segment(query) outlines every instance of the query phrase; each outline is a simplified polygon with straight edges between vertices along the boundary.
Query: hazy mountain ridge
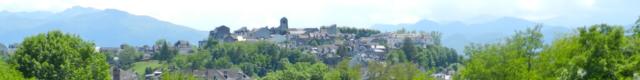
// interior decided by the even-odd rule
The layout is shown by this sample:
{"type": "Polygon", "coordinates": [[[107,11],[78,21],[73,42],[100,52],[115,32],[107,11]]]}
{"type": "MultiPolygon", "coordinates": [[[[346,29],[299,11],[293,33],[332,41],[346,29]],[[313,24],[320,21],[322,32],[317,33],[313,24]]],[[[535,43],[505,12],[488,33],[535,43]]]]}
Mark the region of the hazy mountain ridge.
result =
{"type": "MultiPolygon", "coordinates": [[[[395,25],[385,24],[379,24],[371,26],[371,28],[376,29],[387,32],[399,30],[403,28],[407,30],[428,31],[436,31],[442,33],[442,43],[446,46],[454,48],[459,52],[461,52],[464,50],[464,46],[473,43],[488,43],[501,41],[509,36],[513,34],[518,30],[524,30],[528,28],[540,24],[535,22],[522,19],[509,17],[504,17],[491,21],[478,23],[468,24],[463,23],[459,22],[445,23],[438,23],[433,21],[427,20],[422,20],[417,22],[413,24],[399,24],[395,25]]],[[[564,27],[548,25],[541,24],[543,26],[541,30],[544,36],[544,42],[549,43],[557,37],[572,31],[571,29],[564,27]]]]}
{"type": "Polygon", "coordinates": [[[193,43],[199,40],[204,39],[207,35],[205,31],[200,31],[187,27],[170,23],[165,21],[161,21],[148,16],[133,15],[123,11],[112,9],[106,9],[102,10],[90,8],[78,7],[73,7],[61,12],[56,13],[46,12],[0,12],[0,37],[1,35],[0,43],[18,43],[28,36],[53,30],[59,30],[70,33],[78,34],[84,39],[95,42],[99,46],[116,46],[124,43],[136,45],[152,44],[159,39],[166,39],[170,41],[181,40],[187,40],[193,43]]]}

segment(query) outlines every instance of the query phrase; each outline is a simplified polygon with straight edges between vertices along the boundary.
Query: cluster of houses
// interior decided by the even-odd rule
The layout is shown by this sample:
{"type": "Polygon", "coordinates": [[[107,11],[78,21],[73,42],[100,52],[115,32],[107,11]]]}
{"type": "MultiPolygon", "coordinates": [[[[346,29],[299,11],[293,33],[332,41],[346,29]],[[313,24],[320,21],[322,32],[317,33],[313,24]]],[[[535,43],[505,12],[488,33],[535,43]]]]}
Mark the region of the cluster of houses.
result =
{"type": "MultiPolygon", "coordinates": [[[[346,46],[349,50],[349,54],[354,56],[354,60],[358,62],[366,62],[374,60],[383,60],[386,54],[388,49],[399,48],[402,44],[404,39],[410,39],[416,45],[425,47],[434,44],[433,35],[428,33],[391,32],[376,34],[368,37],[356,38],[355,34],[345,33],[341,33],[339,27],[336,25],[322,26],[319,28],[289,28],[287,18],[281,18],[279,27],[264,27],[250,30],[244,27],[232,32],[228,27],[223,25],[216,28],[210,32],[210,37],[212,37],[216,40],[224,42],[247,41],[251,42],[254,41],[269,41],[277,44],[282,47],[303,49],[303,50],[316,55],[316,56],[320,58],[341,57],[335,54],[340,46],[346,46]]],[[[200,41],[199,44],[202,45],[206,44],[206,41],[200,41]]]]}
{"type": "MultiPolygon", "coordinates": [[[[276,27],[264,27],[253,29],[249,29],[245,27],[240,28],[232,32],[230,28],[224,25],[220,26],[209,32],[209,39],[197,42],[196,46],[187,41],[178,41],[174,44],[172,44],[173,49],[177,50],[179,54],[187,55],[194,52],[194,48],[206,45],[208,40],[216,40],[220,42],[231,42],[244,41],[248,42],[267,41],[274,43],[281,47],[302,49],[306,52],[313,54],[320,58],[330,58],[339,57],[341,56],[336,54],[339,47],[342,46],[348,48],[349,50],[348,54],[353,56],[351,62],[358,62],[365,63],[371,61],[378,61],[383,60],[388,50],[401,47],[404,39],[410,39],[418,46],[425,46],[434,44],[433,38],[432,34],[424,33],[409,33],[389,32],[377,34],[371,36],[358,38],[355,37],[356,34],[342,33],[337,25],[322,26],[319,28],[289,28],[287,18],[280,18],[280,25],[276,27]]],[[[250,78],[238,70],[204,70],[202,71],[192,71],[196,76],[209,79],[228,80],[244,80],[250,78]]],[[[160,50],[160,45],[155,45],[151,46],[145,45],[143,46],[135,47],[138,52],[144,53],[142,60],[152,59],[153,54],[160,50]]],[[[114,79],[136,79],[135,73],[114,68],[114,79]]],[[[96,50],[101,52],[110,53],[121,53],[126,45],[122,45],[121,47],[97,47],[96,50]]],[[[11,45],[7,47],[0,47],[0,51],[8,51],[15,50],[16,45],[11,45]]],[[[148,77],[156,77],[161,76],[161,72],[155,72],[144,76],[148,77]]]]}

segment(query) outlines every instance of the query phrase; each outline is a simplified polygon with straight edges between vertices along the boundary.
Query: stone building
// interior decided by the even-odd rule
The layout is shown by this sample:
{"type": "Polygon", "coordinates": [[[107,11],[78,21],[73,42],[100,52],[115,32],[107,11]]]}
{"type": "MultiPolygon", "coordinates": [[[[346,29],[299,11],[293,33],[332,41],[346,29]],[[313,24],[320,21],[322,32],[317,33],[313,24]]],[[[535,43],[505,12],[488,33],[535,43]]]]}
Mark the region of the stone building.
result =
{"type": "Polygon", "coordinates": [[[210,37],[216,40],[224,42],[232,42],[236,41],[236,39],[232,37],[230,30],[227,26],[223,25],[221,26],[220,26],[216,28],[212,31],[210,31],[209,36],[210,37]]]}
{"type": "Polygon", "coordinates": [[[250,31],[246,28],[248,27],[243,27],[235,31],[234,32],[235,35],[247,35],[250,31]]]}
{"type": "Polygon", "coordinates": [[[211,31],[210,30],[209,36],[214,38],[217,39],[222,39],[228,35],[232,34],[230,32],[230,30],[227,26],[223,25],[222,25],[218,27],[211,31]]]}
{"type": "Polygon", "coordinates": [[[250,38],[259,39],[266,39],[270,38],[270,33],[271,31],[266,27],[262,27],[264,28],[260,28],[251,32],[250,36],[252,37],[250,38]]]}

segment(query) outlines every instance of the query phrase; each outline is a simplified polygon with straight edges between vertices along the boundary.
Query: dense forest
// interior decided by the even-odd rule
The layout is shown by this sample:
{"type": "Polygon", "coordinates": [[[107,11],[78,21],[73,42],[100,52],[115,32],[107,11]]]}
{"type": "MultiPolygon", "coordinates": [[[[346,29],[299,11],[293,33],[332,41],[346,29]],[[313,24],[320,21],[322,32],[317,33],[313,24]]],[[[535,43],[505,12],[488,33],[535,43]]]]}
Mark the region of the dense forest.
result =
{"type": "MultiPolygon", "coordinates": [[[[315,54],[296,48],[282,47],[268,41],[248,42],[224,42],[208,39],[205,45],[193,50],[195,54],[187,55],[181,55],[174,48],[169,48],[173,43],[163,40],[158,40],[155,45],[160,45],[159,52],[149,61],[156,61],[157,67],[142,67],[145,73],[152,73],[152,70],[160,70],[164,72],[160,79],[167,80],[201,80],[190,72],[199,70],[214,69],[233,69],[241,71],[254,79],[269,80],[404,80],[425,80],[438,79],[433,75],[437,73],[454,72],[452,79],[459,80],[515,80],[530,79],[537,80],[560,79],[564,80],[577,79],[620,79],[625,80],[640,79],[640,19],[629,30],[620,25],[598,24],[577,28],[575,31],[553,41],[549,44],[545,44],[540,33],[541,26],[535,26],[522,31],[516,31],[516,34],[497,43],[481,44],[469,44],[464,51],[464,55],[458,55],[455,50],[439,44],[440,40],[436,38],[435,44],[424,47],[416,46],[410,38],[404,39],[401,47],[389,50],[383,60],[360,63],[352,61],[353,56],[344,52],[350,49],[341,48],[334,54],[342,56],[335,58],[318,58],[315,54]]],[[[116,55],[99,52],[94,49],[94,43],[82,39],[76,35],[64,33],[60,31],[52,31],[25,38],[13,55],[0,57],[0,80],[44,79],[59,80],[85,80],[89,79],[102,80],[111,80],[111,67],[118,67],[126,70],[137,69],[136,63],[141,61],[143,54],[125,45],[123,53],[116,55]]],[[[351,28],[339,28],[340,31],[357,34],[358,38],[380,33],[375,30],[351,28]]]]}

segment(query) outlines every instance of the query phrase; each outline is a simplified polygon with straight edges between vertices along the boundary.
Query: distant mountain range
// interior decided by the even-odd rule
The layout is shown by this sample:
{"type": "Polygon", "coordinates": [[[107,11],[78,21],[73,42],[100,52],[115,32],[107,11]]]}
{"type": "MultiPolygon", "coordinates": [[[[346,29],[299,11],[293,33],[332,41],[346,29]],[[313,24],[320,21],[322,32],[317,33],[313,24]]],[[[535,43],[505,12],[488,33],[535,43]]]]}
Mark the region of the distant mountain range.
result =
{"type": "MultiPolygon", "coordinates": [[[[371,26],[370,28],[380,30],[384,32],[393,31],[399,30],[403,28],[410,31],[412,30],[419,31],[436,31],[442,33],[442,44],[449,47],[456,49],[461,55],[464,50],[464,46],[473,43],[493,43],[501,41],[513,34],[518,30],[525,30],[530,27],[533,27],[539,23],[517,18],[505,17],[491,21],[471,24],[467,24],[459,22],[447,23],[438,23],[433,21],[427,20],[422,20],[417,22],[413,24],[401,24],[395,25],[383,24],[379,24],[371,26]]],[[[564,27],[547,25],[541,24],[543,26],[541,30],[544,36],[544,42],[549,43],[553,40],[558,36],[561,36],[571,31],[571,29],[564,27]]]]}
{"type": "Polygon", "coordinates": [[[206,38],[207,32],[205,31],[200,31],[187,27],[170,23],[165,21],[158,20],[148,16],[133,15],[123,11],[112,9],[103,9],[105,10],[81,7],[73,7],[60,12],[55,13],[49,12],[0,12],[0,43],[11,44],[20,42],[26,37],[53,30],[59,30],[70,33],[76,34],[88,41],[93,41],[96,45],[114,47],[124,43],[135,45],[153,44],[156,40],[165,39],[169,41],[186,40],[193,43],[206,38]]]}

